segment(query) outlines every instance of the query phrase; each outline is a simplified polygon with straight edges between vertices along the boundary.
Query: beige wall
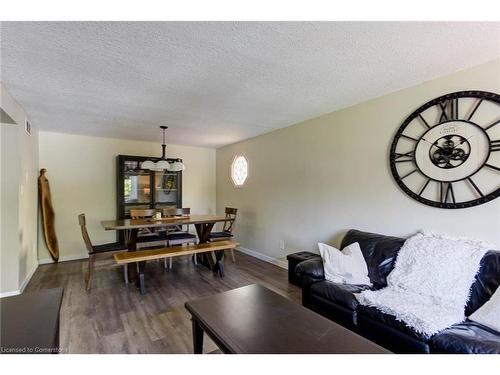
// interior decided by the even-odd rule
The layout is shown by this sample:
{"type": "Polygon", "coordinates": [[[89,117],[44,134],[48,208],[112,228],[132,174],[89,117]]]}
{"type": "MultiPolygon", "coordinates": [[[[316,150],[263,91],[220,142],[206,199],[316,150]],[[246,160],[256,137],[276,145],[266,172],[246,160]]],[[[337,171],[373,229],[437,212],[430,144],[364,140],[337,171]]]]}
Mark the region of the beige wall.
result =
{"type": "Polygon", "coordinates": [[[23,108],[12,98],[3,85],[0,85],[1,93],[1,107],[18,125],[1,124],[1,201],[0,243],[1,247],[1,281],[0,292],[2,296],[16,294],[22,291],[38,265],[37,256],[37,209],[38,135],[38,131],[34,123],[32,124],[31,135],[25,132],[24,126],[27,116],[23,108]]]}
{"type": "MultiPolygon", "coordinates": [[[[132,155],[159,156],[161,152],[160,142],[155,143],[45,132],[40,132],[39,159],[40,168],[46,168],[51,190],[56,219],[56,230],[58,237],[61,260],[67,260],[87,256],[77,220],[77,215],[82,212],[86,213],[88,228],[92,239],[95,244],[115,241],[115,233],[111,231],[104,231],[100,224],[101,220],[116,218],[116,156],[120,154],[132,155]]],[[[167,145],[167,157],[179,157],[183,159],[186,169],[183,174],[183,207],[191,207],[193,213],[215,213],[215,149],[171,145],[167,145]]],[[[39,247],[39,260],[46,263],[50,258],[40,230],[39,247]]]]}
{"type": "Polygon", "coordinates": [[[300,250],[316,250],[318,240],[338,244],[342,235],[347,229],[352,228],[392,235],[407,236],[420,229],[429,229],[441,232],[484,239],[500,245],[500,199],[472,208],[456,210],[438,209],[421,204],[408,197],[395,183],[388,166],[388,154],[393,135],[406,117],[423,103],[440,95],[459,90],[476,89],[500,92],[500,59],[477,67],[444,77],[280,130],[222,148],[217,150],[217,210],[222,213],[225,205],[240,208],[235,232],[242,246],[272,259],[300,250]],[[247,185],[241,189],[235,189],[229,179],[229,166],[236,153],[244,153],[249,160],[250,174],[247,185]],[[285,240],[285,250],[280,249],[279,240],[285,240]]]}

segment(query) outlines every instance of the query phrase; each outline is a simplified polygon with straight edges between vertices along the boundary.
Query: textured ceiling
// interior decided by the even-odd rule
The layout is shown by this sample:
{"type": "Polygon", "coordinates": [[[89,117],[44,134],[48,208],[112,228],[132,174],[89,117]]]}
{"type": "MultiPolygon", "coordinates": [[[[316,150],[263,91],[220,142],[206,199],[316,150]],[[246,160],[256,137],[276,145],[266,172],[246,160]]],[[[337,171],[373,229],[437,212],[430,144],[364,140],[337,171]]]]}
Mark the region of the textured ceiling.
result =
{"type": "Polygon", "coordinates": [[[1,22],[1,79],[8,90],[26,109],[34,123],[43,130],[142,140],[160,141],[159,124],[169,125],[168,143],[217,147],[251,137],[431,79],[500,57],[500,23],[390,23],[354,22],[100,22],[1,22]]]}

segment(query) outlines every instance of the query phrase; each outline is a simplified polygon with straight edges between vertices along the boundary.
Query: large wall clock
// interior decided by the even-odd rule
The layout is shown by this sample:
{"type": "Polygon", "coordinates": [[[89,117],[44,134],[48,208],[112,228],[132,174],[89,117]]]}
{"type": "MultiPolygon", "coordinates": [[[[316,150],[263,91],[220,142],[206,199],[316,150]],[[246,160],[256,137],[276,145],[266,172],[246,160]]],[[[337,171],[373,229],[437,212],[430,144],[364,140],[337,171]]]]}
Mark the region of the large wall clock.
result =
{"type": "Polygon", "coordinates": [[[419,202],[436,207],[453,209],[470,207],[488,202],[500,196],[500,95],[483,91],[462,91],[447,94],[427,102],[410,115],[399,128],[392,142],[390,153],[390,165],[392,174],[403,191],[419,202]]]}

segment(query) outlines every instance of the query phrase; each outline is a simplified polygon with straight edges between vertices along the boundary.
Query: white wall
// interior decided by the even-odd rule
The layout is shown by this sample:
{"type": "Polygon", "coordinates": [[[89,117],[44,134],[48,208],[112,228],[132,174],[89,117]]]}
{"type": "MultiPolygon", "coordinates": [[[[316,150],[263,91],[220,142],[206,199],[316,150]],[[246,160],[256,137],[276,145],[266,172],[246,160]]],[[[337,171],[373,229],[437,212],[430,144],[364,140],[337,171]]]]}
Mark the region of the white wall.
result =
{"type": "Polygon", "coordinates": [[[281,258],[286,254],[301,250],[316,250],[317,241],[330,242],[337,245],[347,229],[353,228],[390,235],[407,236],[420,229],[431,229],[436,231],[484,239],[500,245],[500,199],[475,207],[457,210],[435,208],[418,203],[405,194],[396,184],[389,170],[388,155],[393,135],[407,116],[422,104],[440,95],[455,91],[473,89],[500,92],[500,59],[474,68],[441,78],[286,128],[222,148],[217,150],[217,211],[221,213],[226,205],[239,208],[236,230],[237,238],[244,247],[272,258],[281,258]],[[229,179],[229,167],[234,155],[243,152],[249,160],[250,174],[247,185],[241,189],[235,189],[229,179]],[[285,251],[279,249],[280,238],[285,241],[285,251]]]}
{"type": "MultiPolygon", "coordinates": [[[[55,212],[55,223],[60,253],[60,261],[84,257],[87,255],[76,216],[82,212],[86,214],[88,228],[91,238],[95,244],[112,242],[116,240],[114,231],[104,231],[100,224],[101,220],[116,219],[116,156],[120,154],[131,155],[156,156],[161,155],[160,141],[156,143],[46,132],[40,132],[39,141],[39,168],[46,168],[55,212]]],[[[191,207],[193,213],[215,213],[215,149],[172,145],[168,144],[167,149],[167,157],[181,157],[187,169],[183,172],[183,207],[191,207]]],[[[51,261],[43,238],[43,234],[40,229],[39,248],[39,258],[42,263],[51,261]]]]}
{"type": "Polygon", "coordinates": [[[1,93],[1,99],[0,106],[18,125],[1,124],[1,196],[2,202],[1,209],[0,240],[1,250],[1,279],[0,294],[4,296],[22,292],[38,265],[37,256],[37,211],[38,142],[38,131],[34,123],[32,124],[31,135],[25,132],[24,126],[27,116],[23,108],[12,98],[3,85],[0,85],[1,93]]]}
{"type": "Polygon", "coordinates": [[[38,265],[38,178],[39,174],[38,165],[38,157],[39,153],[38,146],[39,138],[38,140],[39,133],[36,127],[31,124],[31,136],[26,132],[23,124],[19,128],[19,149],[20,157],[19,184],[19,240],[21,245],[19,263],[19,282],[21,287],[24,288],[28,276],[30,277],[38,265]]]}
{"type": "Polygon", "coordinates": [[[18,132],[19,125],[14,125],[0,124],[1,144],[1,200],[2,204],[1,208],[0,243],[1,250],[0,255],[0,269],[1,275],[0,284],[0,291],[2,295],[19,289],[19,263],[20,245],[17,234],[18,232],[19,202],[18,198],[19,186],[18,172],[19,170],[19,162],[17,142],[18,132]]]}

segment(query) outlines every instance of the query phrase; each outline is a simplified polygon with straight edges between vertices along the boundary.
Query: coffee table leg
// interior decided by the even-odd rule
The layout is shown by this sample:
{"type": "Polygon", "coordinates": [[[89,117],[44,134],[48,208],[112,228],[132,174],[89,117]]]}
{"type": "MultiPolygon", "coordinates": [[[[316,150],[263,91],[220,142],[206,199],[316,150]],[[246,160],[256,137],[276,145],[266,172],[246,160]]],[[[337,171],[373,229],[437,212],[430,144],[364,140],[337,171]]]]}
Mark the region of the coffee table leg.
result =
{"type": "Polygon", "coordinates": [[[203,329],[199,324],[195,318],[193,316],[192,320],[192,324],[193,344],[193,348],[194,354],[202,354],[203,350],[203,343],[204,333],[203,329]]]}

